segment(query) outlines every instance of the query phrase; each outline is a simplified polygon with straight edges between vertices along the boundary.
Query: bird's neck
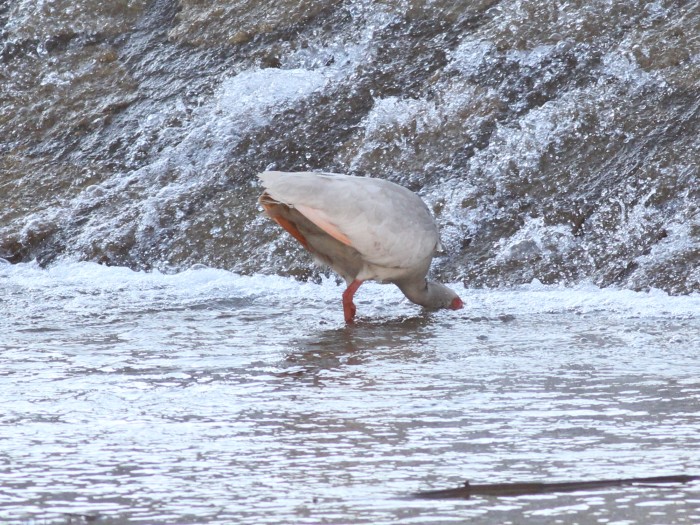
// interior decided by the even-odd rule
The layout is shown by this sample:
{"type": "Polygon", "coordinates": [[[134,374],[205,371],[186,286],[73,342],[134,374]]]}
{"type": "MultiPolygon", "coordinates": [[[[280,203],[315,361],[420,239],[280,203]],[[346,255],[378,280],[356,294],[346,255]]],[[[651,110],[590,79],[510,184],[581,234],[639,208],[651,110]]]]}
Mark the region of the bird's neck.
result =
{"type": "Polygon", "coordinates": [[[439,283],[422,279],[396,283],[399,288],[410,301],[416,304],[429,308],[442,308],[446,307],[445,300],[447,287],[439,283]]]}

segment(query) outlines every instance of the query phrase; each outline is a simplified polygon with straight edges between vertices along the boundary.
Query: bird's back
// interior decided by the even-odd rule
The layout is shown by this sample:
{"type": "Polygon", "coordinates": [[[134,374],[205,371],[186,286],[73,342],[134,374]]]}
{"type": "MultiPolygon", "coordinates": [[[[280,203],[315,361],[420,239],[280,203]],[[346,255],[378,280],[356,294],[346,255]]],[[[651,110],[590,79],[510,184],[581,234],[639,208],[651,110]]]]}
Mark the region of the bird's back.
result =
{"type": "Polygon", "coordinates": [[[276,200],[300,211],[311,219],[314,213],[337,228],[339,235],[345,237],[344,242],[358,251],[367,263],[381,268],[413,269],[424,272],[439,244],[437,227],[427,207],[419,197],[408,189],[385,180],[328,173],[313,173],[307,172],[291,173],[268,171],[259,175],[268,194],[276,200]]]}

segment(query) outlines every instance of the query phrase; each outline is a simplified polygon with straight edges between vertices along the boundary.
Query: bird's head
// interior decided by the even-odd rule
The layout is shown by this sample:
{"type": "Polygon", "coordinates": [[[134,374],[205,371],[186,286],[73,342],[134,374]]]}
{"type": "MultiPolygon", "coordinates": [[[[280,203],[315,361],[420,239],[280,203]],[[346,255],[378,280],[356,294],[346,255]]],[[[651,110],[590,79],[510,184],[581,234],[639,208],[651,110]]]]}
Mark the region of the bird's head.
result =
{"type": "Polygon", "coordinates": [[[458,297],[454,297],[450,303],[449,309],[458,310],[463,308],[464,305],[462,300],[458,297]]]}

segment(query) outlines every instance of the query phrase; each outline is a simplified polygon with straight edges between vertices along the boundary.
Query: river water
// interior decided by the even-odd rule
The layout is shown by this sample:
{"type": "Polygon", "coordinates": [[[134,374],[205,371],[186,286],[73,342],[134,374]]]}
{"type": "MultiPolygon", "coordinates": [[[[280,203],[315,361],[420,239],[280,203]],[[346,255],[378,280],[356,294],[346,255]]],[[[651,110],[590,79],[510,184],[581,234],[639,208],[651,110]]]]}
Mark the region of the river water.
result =
{"type": "Polygon", "coordinates": [[[32,263],[0,266],[0,520],[4,523],[81,523],[97,515],[102,523],[222,524],[543,523],[689,524],[700,522],[700,484],[618,488],[568,494],[444,501],[412,499],[415,491],[454,487],[469,479],[473,483],[582,480],[700,472],[700,296],[672,297],[660,291],[638,292],[581,284],[571,287],[531,284],[503,289],[461,289],[465,310],[429,313],[406,301],[395,287],[366,284],[357,295],[358,323],[344,326],[338,283],[329,279],[314,283],[267,275],[244,276],[203,266],[172,274],[139,272],[89,263],[63,262],[43,269],[32,263]]]}

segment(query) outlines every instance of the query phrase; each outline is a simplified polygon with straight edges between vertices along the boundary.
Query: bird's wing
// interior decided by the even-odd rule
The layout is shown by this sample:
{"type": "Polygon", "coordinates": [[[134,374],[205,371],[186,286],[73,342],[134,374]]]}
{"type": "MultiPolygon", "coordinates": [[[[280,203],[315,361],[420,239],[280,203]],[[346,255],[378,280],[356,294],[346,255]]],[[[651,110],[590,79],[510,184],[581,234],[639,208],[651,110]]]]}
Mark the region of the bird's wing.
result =
{"type": "Polygon", "coordinates": [[[417,195],[403,187],[384,180],[334,174],[266,172],[259,175],[268,193],[275,199],[295,208],[327,233],[341,242],[354,248],[371,264],[391,268],[410,268],[424,262],[426,258],[432,256],[439,242],[437,227],[427,207],[417,195]]]}

